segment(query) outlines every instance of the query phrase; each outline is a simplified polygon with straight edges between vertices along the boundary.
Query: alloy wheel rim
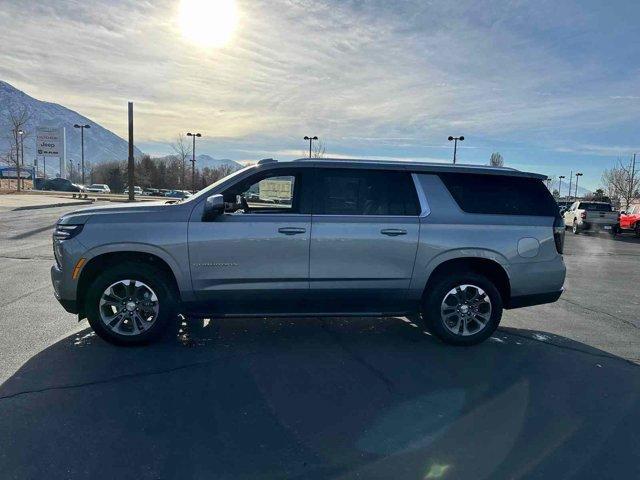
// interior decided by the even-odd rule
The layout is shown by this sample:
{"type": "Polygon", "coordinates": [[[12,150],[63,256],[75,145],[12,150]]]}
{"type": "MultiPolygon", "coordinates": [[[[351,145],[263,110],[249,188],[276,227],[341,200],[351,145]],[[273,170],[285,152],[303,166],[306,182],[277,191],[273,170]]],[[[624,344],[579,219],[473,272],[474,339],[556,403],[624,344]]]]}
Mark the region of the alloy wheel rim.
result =
{"type": "Polygon", "coordinates": [[[153,289],[143,282],[131,279],[117,281],[106,288],[101,296],[99,303],[99,311],[101,320],[106,327],[113,332],[120,335],[133,336],[139,335],[149,330],[156,321],[159,313],[159,300],[153,289]]]}
{"type": "Polygon", "coordinates": [[[491,319],[492,307],[491,300],[485,291],[481,288],[475,285],[467,284],[463,284],[457,286],[449,291],[445,296],[441,304],[441,319],[444,325],[451,333],[461,336],[468,336],[477,334],[485,328],[491,319]]]}

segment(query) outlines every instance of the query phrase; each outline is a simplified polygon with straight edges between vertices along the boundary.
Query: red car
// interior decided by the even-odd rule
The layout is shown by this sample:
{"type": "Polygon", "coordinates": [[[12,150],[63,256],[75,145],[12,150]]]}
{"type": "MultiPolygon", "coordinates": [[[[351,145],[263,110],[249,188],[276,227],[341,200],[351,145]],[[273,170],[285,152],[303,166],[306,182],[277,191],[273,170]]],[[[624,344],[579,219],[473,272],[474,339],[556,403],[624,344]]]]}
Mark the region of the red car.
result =
{"type": "Polygon", "coordinates": [[[627,212],[621,212],[620,219],[620,229],[624,231],[625,230],[632,230],[635,232],[636,236],[640,237],[640,205],[632,205],[627,212]]]}

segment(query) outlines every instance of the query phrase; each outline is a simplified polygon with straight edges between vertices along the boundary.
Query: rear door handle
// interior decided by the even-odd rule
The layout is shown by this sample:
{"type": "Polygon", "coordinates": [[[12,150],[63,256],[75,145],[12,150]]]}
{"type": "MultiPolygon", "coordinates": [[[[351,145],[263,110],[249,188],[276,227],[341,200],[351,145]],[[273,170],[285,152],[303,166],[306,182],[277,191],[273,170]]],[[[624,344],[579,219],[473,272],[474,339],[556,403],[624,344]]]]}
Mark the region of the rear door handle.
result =
{"type": "Polygon", "coordinates": [[[278,232],[287,235],[291,235],[302,234],[306,232],[306,228],[294,227],[282,227],[278,229],[278,232]]]}
{"type": "Polygon", "coordinates": [[[407,231],[403,229],[382,229],[380,233],[384,235],[391,236],[395,236],[406,235],[407,231]]]}

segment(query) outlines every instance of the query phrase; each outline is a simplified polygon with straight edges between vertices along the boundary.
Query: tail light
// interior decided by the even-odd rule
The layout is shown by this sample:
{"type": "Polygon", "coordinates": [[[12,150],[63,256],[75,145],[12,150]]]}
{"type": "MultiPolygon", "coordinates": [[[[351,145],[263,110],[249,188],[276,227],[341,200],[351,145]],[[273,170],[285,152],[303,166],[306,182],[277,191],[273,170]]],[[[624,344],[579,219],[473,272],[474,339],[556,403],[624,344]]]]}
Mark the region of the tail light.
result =
{"type": "Polygon", "coordinates": [[[556,217],[553,226],[553,233],[556,249],[558,254],[563,254],[564,241],[565,233],[565,227],[563,219],[560,217],[556,217]]]}
{"type": "Polygon", "coordinates": [[[581,213],[581,217],[584,221],[587,217],[587,213],[588,212],[584,211],[582,212],[581,213]]]}

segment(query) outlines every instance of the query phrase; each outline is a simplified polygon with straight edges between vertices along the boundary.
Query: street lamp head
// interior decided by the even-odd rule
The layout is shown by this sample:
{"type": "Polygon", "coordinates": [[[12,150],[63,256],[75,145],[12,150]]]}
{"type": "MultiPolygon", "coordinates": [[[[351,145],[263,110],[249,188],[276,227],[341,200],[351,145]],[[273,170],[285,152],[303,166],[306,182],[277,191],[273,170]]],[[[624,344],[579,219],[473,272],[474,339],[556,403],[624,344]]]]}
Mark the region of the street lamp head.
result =
{"type": "Polygon", "coordinates": [[[581,173],[577,172],[576,175],[577,176],[583,176],[583,173],[581,173]]]}
{"type": "Polygon", "coordinates": [[[90,128],[92,127],[88,124],[86,124],[85,123],[84,128],[90,128]]]}
{"type": "Polygon", "coordinates": [[[318,138],[319,137],[316,136],[312,137],[312,140],[318,140],[318,138]]]}
{"type": "Polygon", "coordinates": [[[200,133],[196,133],[195,137],[196,136],[197,137],[201,137],[202,135],[200,133]]]}
{"type": "Polygon", "coordinates": [[[464,141],[464,136],[460,136],[459,139],[460,141],[464,141]]]}
{"type": "Polygon", "coordinates": [[[20,135],[23,135],[25,132],[21,129],[16,132],[20,135]]]}
{"type": "Polygon", "coordinates": [[[194,135],[190,132],[186,132],[188,133],[185,135],[189,136],[193,136],[194,135]]]}
{"type": "Polygon", "coordinates": [[[310,137],[306,136],[304,136],[304,140],[310,140],[310,137]]]}
{"type": "Polygon", "coordinates": [[[82,127],[78,124],[74,124],[74,128],[80,128],[82,127]]]}
{"type": "Polygon", "coordinates": [[[560,174],[559,179],[562,179],[567,178],[565,176],[561,175],[560,174]]]}
{"type": "Polygon", "coordinates": [[[453,136],[449,136],[448,139],[448,141],[453,141],[454,139],[454,137],[453,136]]]}

